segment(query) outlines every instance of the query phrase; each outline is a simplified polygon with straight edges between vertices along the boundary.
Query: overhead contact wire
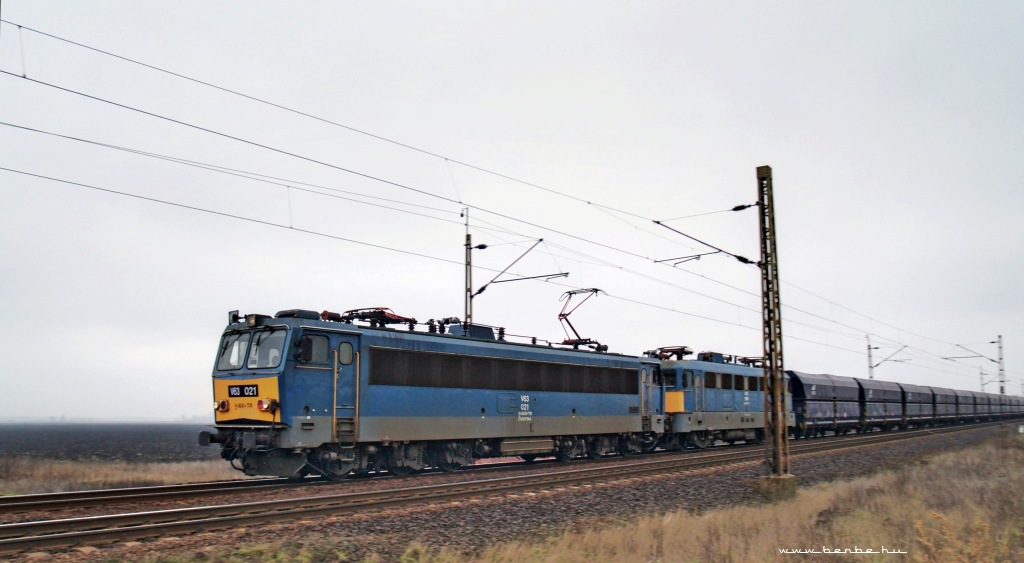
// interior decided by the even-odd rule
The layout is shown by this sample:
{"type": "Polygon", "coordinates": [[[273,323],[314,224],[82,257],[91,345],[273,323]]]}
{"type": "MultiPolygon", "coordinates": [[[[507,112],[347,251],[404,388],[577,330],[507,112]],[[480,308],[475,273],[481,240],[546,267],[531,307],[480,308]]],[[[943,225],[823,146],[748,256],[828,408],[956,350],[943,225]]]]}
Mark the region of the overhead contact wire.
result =
{"type": "MultiPolygon", "coordinates": [[[[297,232],[404,254],[455,265],[464,266],[463,262],[367,242],[311,230],[291,227],[277,223],[165,200],[53,177],[0,166],[0,170],[88,189],[97,191],[180,208],[208,214],[297,232]]],[[[746,328],[753,331],[758,329],[740,324],[629,298],[610,294],[611,298],[665,311],[702,319],[713,322],[746,328]]],[[[577,286],[556,282],[544,281],[558,286],[573,289],[577,286]]],[[[813,343],[830,347],[834,346],[808,340],[813,343]]],[[[498,272],[493,268],[480,268],[487,271],[498,272]]],[[[524,277],[518,274],[510,274],[519,277],[524,277]]]]}
{"type": "MultiPolygon", "coordinates": [[[[211,88],[244,98],[292,113],[335,126],[388,143],[463,166],[472,169],[563,197],[608,211],[619,213],[643,220],[650,220],[667,227],[664,222],[725,212],[731,210],[723,210],[685,216],[659,221],[631,212],[597,203],[531,182],[452,158],[379,135],[276,103],[261,98],[195,78],[105,50],[90,46],[85,44],[6,20],[1,18],[0,21],[16,26],[19,30],[19,41],[23,29],[60,41],[163,73],[211,88]]],[[[922,338],[945,344],[949,342],[915,333],[873,318],[819,296],[796,285],[784,282],[798,289],[865,318],[903,332],[922,338]]],[[[705,242],[680,232],[687,237],[738,259],[742,257],[722,250],[705,242]]],[[[27,78],[23,72],[22,78],[88,97],[93,97],[86,94],[27,78]]],[[[679,268],[681,270],[738,290],[735,286],[698,274],[679,268]]],[[[552,230],[550,232],[555,232],[594,244],[601,244],[585,239],[552,230]]],[[[368,178],[387,183],[391,182],[366,175],[368,178]]],[[[625,250],[624,252],[639,258],[647,258],[625,250]]],[[[616,251],[623,252],[622,249],[601,245],[616,251]]],[[[98,98],[93,98],[98,100],[117,105],[116,103],[98,98]]],[[[127,109],[148,113],[134,108],[123,106],[127,109]]],[[[417,191],[414,187],[396,186],[417,191]]],[[[344,170],[361,176],[362,174],[354,171],[344,170]]],[[[4,71],[0,71],[13,76],[18,75],[4,71]]],[[[148,114],[158,117],[169,119],[155,114],[148,114]]],[[[545,228],[539,226],[524,222],[538,228],[545,228]]],[[[476,208],[485,212],[494,213],[487,210],[476,208]]],[[[196,127],[217,134],[218,133],[195,126],[196,127]]],[[[300,158],[305,158],[298,155],[291,155],[300,158]]],[[[192,126],[183,122],[177,122],[182,124],[192,126]]],[[[249,142],[241,139],[236,139],[243,142],[249,142]]],[[[263,147],[272,150],[278,150],[268,147],[263,147]]],[[[292,154],[285,151],[280,151],[286,154],[292,154]]],[[[24,57],[24,51],[22,47],[22,57],[24,57]]],[[[261,147],[258,143],[251,143],[261,147]]],[[[310,159],[306,159],[315,162],[320,162],[310,159]]],[[[511,217],[511,220],[520,221],[511,217]]],[[[739,290],[745,293],[750,293],[743,290],[739,290]]],[[[835,322],[828,319],[824,319],[830,322],[835,322]]],[[[436,197],[434,194],[427,194],[436,197]]]]}
{"type": "Polygon", "coordinates": [[[646,257],[634,252],[537,224],[478,206],[461,203],[456,200],[417,188],[354,170],[259,143],[151,112],[33,78],[21,77],[4,69],[0,73],[104,103],[153,117],[218,136],[330,168],[441,200],[462,205],[483,212],[554,233],[644,260],[650,260],[646,257]]]}

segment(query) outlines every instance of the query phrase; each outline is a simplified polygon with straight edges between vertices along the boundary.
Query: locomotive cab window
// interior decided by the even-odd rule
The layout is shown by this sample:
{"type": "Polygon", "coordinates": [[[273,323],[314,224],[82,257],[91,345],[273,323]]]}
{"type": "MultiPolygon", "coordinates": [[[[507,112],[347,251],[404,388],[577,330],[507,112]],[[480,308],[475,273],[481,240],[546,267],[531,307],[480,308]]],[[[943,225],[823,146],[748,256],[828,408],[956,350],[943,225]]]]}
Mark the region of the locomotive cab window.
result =
{"type": "Polygon", "coordinates": [[[338,360],[341,365],[350,365],[352,362],[354,353],[352,344],[348,342],[342,342],[338,348],[338,360]]]}
{"type": "Polygon", "coordinates": [[[693,371],[685,370],[683,373],[683,381],[682,385],[684,388],[688,388],[692,386],[693,380],[693,371]]]}
{"type": "Polygon", "coordinates": [[[300,362],[307,364],[327,364],[330,360],[329,341],[326,336],[314,335],[304,335],[300,341],[300,349],[299,358],[300,362]]]}
{"type": "Polygon", "coordinates": [[[678,376],[676,370],[669,370],[661,373],[664,380],[664,386],[667,388],[676,389],[678,382],[678,376]]]}
{"type": "Polygon", "coordinates": [[[234,370],[242,367],[249,342],[251,334],[247,332],[245,333],[238,333],[226,334],[222,339],[217,366],[217,370],[234,370]]]}
{"type": "Polygon", "coordinates": [[[280,363],[285,343],[287,329],[273,329],[257,332],[253,336],[247,363],[247,367],[251,369],[270,368],[277,367],[280,363]]]}

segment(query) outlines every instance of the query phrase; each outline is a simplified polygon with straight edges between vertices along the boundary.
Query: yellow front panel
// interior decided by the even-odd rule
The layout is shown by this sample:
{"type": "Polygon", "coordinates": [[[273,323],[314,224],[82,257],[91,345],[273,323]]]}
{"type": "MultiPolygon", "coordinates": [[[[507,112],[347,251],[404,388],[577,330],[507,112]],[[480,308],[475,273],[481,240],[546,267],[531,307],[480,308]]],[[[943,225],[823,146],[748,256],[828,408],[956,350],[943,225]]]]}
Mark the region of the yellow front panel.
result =
{"type": "Polygon", "coordinates": [[[685,412],[684,401],[684,391],[668,391],[666,393],[665,404],[665,413],[680,413],[685,412]]]}
{"type": "Polygon", "coordinates": [[[277,377],[260,378],[243,380],[214,378],[214,397],[216,405],[226,400],[228,406],[227,411],[215,410],[215,423],[230,423],[234,421],[243,420],[266,422],[280,422],[280,408],[276,409],[274,413],[257,410],[257,401],[262,400],[266,402],[272,399],[280,402],[277,377]]]}

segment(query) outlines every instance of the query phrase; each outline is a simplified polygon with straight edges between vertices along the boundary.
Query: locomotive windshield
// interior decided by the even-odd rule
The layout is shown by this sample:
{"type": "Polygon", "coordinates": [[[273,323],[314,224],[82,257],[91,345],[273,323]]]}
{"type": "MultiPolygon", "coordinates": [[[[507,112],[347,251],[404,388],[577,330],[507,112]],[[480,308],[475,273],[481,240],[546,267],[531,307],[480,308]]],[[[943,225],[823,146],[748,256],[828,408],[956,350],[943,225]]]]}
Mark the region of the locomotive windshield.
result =
{"type": "Polygon", "coordinates": [[[254,334],[247,363],[247,367],[251,369],[262,368],[273,368],[279,366],[283,353],[287,329],[273,329],[268,331],[262,331],[254,334]]]}
{"type": "Polygon", "coordinates": [[[242,367],[248,345],[250,339],[251,333],[246,332],[244,333],[238,333],[226,334],[222,339],[217,367],[218,370],[233,370],[242,367]]]}
{"type": "Polygon", "coordinates": [[[244,365],[249,369],[275,368],[279,365],[283,356],[287,330],[283,328],[278,328],[253,332],[237,332],[224,335],[221,342],[217,366],[217,370],[233,370],[240,369],[244,365]]]}

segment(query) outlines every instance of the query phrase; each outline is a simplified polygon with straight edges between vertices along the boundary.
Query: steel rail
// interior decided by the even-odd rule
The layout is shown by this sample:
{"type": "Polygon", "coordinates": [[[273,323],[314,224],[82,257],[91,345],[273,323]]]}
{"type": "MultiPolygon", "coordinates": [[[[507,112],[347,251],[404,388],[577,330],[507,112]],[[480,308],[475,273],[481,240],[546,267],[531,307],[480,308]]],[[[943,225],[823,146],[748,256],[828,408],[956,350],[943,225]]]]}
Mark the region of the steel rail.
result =
{"type": "MultiPolygon", "coordinates": [[[[485,479],[459,483],[427,485],[385,490],[343,493],[334,495],[237,504],[7,524],[0,525],[0,554],[16,553],[31,549],[64,547],[86,543],[101,543],[131,538],[135,539],[177,533],[226,528],[249,523],[324,515],[337,515],[356,511],[454,500],[461,498],[507,494],[525,490],[552,489],[584,484],[588,485],[654,474],[666,474],[764,461],[760,447],[719,453],[707,452],[702,455],[683,455],[665,459],[645,460],[608,466],[588,467],[536,474],[485,479]]],[[[805,455],[969,430],[1002,424],[994,423],[895,433],[864,434],[838,440],[807,440],[794,445],[792,455],[805,455]]]]}
{"type": "MultiPolygon", "coordinates": [[[[337,482],[318,477],[308,477],[301,480],[282,478],[263,478],[169,485],[31,494],[0,497],[0,516],[36,510],[52,510],[154,500],[172,500],[215,495],[254,489],[272,489],[339,484],[337,482]]],[[[524,466],[523,461],[485,464],[473,467],[474,471],[491,471],[524,466]]],[[[350,480],[392,478],[391,474],[384,472],[351,478],[350,480]]],[[[429,469],[428,473],[439,473],[439,470],[429,469]]]]}
{"type": "Polygon", "coordinates": [[[62,508],[106,504],[116,501],[135,500],[148,500],[162,498],[173,498],[183,496],[199,496],[207,494],[217,494],[239,490],[273,488],[313,484],[321,481],[311,479],[307,482],[280,478],[261,478],[249,480],[233,480],[183,484],[62,492],[8,496],[0,498],[0,513],[40,509],[62,508]]]}

